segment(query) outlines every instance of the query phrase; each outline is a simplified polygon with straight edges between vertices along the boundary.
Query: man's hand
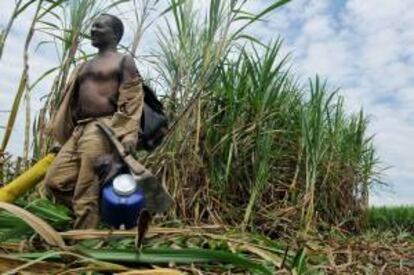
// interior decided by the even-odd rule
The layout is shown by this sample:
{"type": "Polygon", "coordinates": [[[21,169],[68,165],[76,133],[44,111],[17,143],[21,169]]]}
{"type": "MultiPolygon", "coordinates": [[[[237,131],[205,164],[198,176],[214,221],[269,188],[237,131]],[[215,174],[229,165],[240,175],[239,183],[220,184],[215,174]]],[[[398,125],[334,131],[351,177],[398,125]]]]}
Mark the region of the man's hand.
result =
{"type": "Polygon", "coordinates": [[[99,156],[96,160],[94,164],[94,171],[98,178],[98,179],[101,183],[105,183],[106,182],[117,174],[125,167],[125,165],[119,157],[118,155],[114,154],[104,154],[106,155],[99,156]]]}
{"type": "Polygon", "coordinates": [[[122,143],[126,152],[127,153],[131,153],[135,152],[136,148],[137,141],[135,137],[129,136],[125,136],[127,137],[124,137],[121,143],[122,143]]]}

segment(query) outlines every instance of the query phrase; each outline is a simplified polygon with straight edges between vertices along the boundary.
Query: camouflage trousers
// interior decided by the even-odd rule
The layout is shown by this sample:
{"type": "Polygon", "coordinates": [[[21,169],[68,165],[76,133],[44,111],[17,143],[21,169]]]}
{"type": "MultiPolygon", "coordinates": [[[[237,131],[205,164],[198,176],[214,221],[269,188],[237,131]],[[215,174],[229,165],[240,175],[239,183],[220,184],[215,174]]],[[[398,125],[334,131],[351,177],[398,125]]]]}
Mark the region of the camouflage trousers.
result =
{"type": "Polygon", "coordinates": [[[99,206],[100,184],[94,172],[94,164],[99,156],[110,153],[113,151],[109,142],[96,125],[99,120],[109,125],[111,118],[110,116],[79,121],[70,138],[63,146],[49,169],[44,182],[47,194],[58,201],[65,204],[73,209],[75,216],[74,228],[79,229],[96,228],[99,222],[99,206]]]}

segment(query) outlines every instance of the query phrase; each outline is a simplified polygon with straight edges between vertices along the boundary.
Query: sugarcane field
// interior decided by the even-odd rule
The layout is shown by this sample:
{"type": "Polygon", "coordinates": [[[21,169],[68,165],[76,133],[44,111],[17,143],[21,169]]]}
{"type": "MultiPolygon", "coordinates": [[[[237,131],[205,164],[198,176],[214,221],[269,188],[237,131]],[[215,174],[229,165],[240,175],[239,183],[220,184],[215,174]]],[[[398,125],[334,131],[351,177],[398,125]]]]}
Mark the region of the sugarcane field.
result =
{"type": "Polygon", "coordinates": [[[227,274],[414,274],[414,124],[413,115],[414,63],[413,16],[414,0],[317,1],[313,0],[4,0],[0,2],[0,240],[0,274],[118,274],[122,275],[227,274]]]}

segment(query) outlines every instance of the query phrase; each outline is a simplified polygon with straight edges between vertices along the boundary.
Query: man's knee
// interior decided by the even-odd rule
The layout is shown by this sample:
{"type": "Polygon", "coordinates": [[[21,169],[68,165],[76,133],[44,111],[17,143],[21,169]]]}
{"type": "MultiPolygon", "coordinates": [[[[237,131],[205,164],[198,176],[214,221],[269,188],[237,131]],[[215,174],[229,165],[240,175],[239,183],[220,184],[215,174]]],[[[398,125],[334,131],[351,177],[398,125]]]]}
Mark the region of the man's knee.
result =
{"type": "Polygon", "coordinates": [[[45,189],[48,192],[53,192],[53,190],[57,190],[58,188],[58,183],[57,179],[56,174],[54,171],[53,166],[49,168],[49,169],[47,172],[43,182],[45,189]]]}

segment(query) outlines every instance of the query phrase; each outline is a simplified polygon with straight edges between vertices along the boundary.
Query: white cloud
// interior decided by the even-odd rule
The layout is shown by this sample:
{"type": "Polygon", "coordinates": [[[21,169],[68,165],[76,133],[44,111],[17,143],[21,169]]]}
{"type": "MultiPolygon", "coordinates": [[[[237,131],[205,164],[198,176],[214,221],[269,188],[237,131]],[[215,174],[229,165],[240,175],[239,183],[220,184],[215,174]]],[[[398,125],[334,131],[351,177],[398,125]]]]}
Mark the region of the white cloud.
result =
{"type": "Polygon", "coordinates": [[[346,16],[348,19],[348,24],[351,25],[356,32],[363,34],[377,33],[378,34],[386,28],[394,28],[404,26],[405,21],[408,17],[412,17],[412,10],[414,2],[413,0],[385,0],[381,1],[373,0],[366,0],[362,1],[356,0],[349,0],[346,5],[346,16]]]}
{"type": "Polygon", "coordinates": [[[306,21],[303,27],[303,32],[312,37],[313,40],[325,39],[330,36],[334,35],[334,31],[331,25],[331,23],[328,16],[323,16],[323,15],[318,17],[314,17],[306,21]]]}
{"type": "Polygon", "coordinates": [[[306,59],[300,61],[304,73],[311,76],[315,74],[316,72],[330,79],[339,79],[343,78],[347,71],[346,63],[348,62],[348,55],[346,49],[347,44],[343,42],[345,41],[335,40],[330,41],[325,41],[315,42],[308,46],[305,53],[306,59]]]}

